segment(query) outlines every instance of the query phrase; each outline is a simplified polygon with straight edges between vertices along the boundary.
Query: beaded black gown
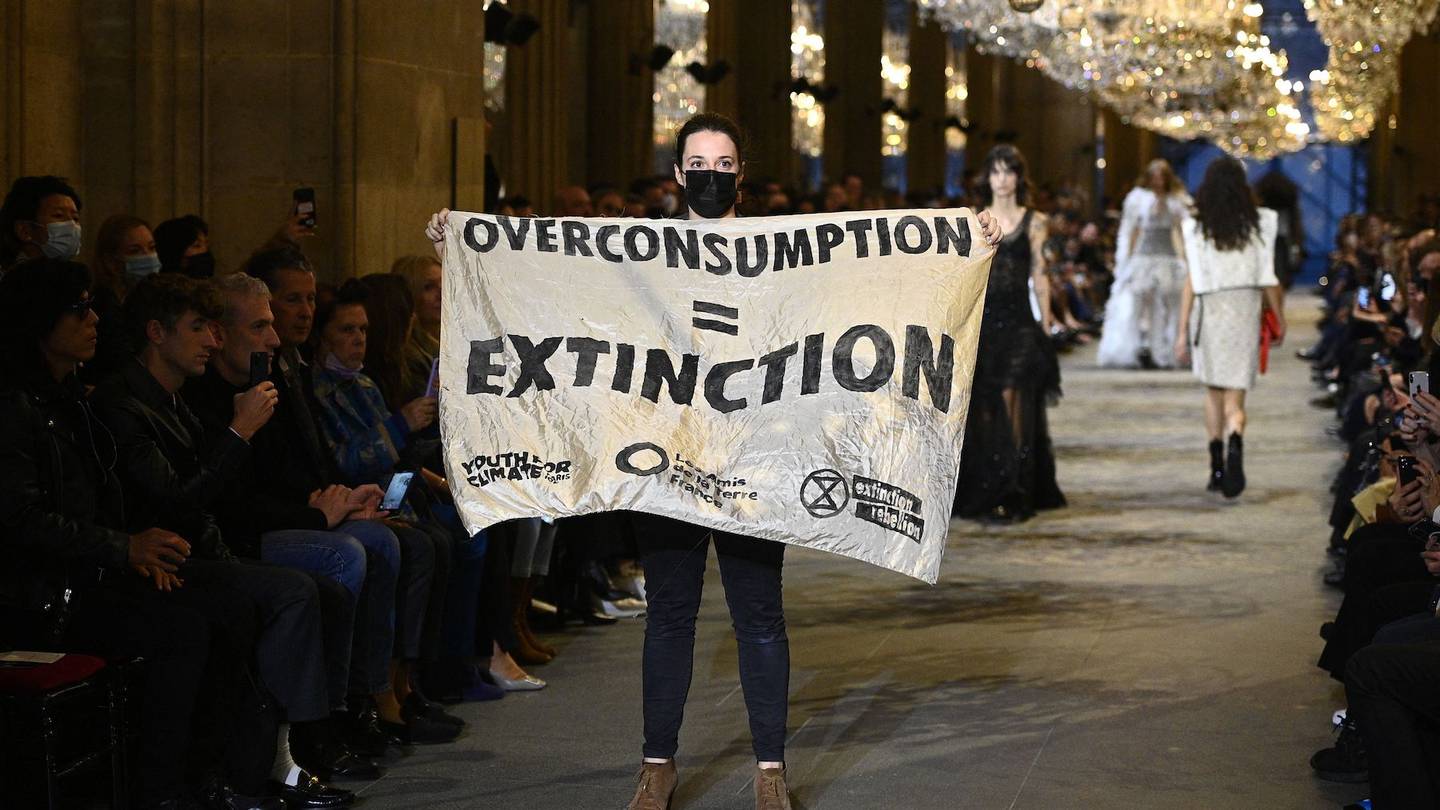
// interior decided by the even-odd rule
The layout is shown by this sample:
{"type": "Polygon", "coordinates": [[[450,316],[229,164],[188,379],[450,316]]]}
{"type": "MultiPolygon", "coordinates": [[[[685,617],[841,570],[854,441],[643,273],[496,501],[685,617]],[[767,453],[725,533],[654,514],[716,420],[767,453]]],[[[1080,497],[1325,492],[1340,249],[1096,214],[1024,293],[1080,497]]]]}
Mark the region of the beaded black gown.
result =
{"type": "Polygon", "coordinates": [[[1060,397],[1060,371],[1055,348],[1031,312],[1029,280],[1032,266],[1032,249],[1029,236],[1033,211],[1027,210],[1018,229],[1004,237],[992,262],[986,296],[959,479],[953,512],[964,517],[1030,518],[1036,511],[1064,506],[1066,501],[1056,482],[1056,466],[1046,418],[1046,407],[1060,397]],[[1014,414],[1007,408],[1005,391],[1012,390],[1018,406],[1014,414]]]}

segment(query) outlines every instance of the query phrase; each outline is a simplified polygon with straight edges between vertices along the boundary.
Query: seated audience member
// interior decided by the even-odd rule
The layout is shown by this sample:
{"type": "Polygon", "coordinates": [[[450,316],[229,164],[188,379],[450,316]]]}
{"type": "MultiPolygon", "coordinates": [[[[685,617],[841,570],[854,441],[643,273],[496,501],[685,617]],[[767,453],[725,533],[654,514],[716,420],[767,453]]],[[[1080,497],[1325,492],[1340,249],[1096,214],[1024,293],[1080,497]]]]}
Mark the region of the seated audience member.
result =
{"type": "MultiPolygon", "coordinates": [[[[213,281],[222,315],[213,324],[219,344],[202,376],[190,379],[180,393],[203,426],[208,446],[223,447],[233,442],[232,431],[249,435],[250,452],[237,464],[233,476],[214,502],[215,515],[230,546],[242,555],[318,575],[325,623],[326,692],[332,719],[349,731],[338,740],[335,722],[296,727],[294,756],[306,769],[324,778],[376,779],[381,771],[369,758],[384,754],[384,735],[365,713],[353,718],[347,711],[347,695],[369,695],[367,683],[379,689],[386,679],[397,566],[391,564],[399,546],[391,531],[373,518],[369,493],[356,493],[342,486],[319,486],[299,496],[274,493],[263,479],[274,475],[259,454],[274,427],[274,418],[258,428],[247,427],[242,413],[255,391],[273,385],[268,378],[271,351],[278,347],[267,289],[259,280],[237,273],[213,281]],[[366,551],[372,545],[378,549],[373,566],[366,551]],[[255,370],[261,380],[250,381],[257,359],[262,361],[255,370]]],[[[275,413],[282,413],[286,404],[276,388],[275,413]]]]}
{"type": "MultiPolygon", "coordinates": [[[[423,489],[449,497],[443,480],[420,465],[428,453],[411,443],[416,434],[434,425],[437,399],[425,396],[407,403],[392,417],[376,384],[362,370],[367,353],[366,284],[354,279],[318,308],[313,331],[319,338],[312,386],[321,433],[346,485],[387,485],[402,465],[417,475],[398,516],[389,523],[401,541],[402,579],[414,584],[401,591],[397,612],[396,648],[398,663],[393,677],[397,697],[421,714],[444,718],[438,707],[427,706],[415,686],[415,663],[422,661],[433,663],[438,655],[440,624],[456,539],[433,519],[423,489]]],[[[400,355],[412,316],[407,304],[401,303],[400,312],[383,321],[393,338],[379,373],[403,372],[400,355]]],[[[408,300],[408,288],[402,279],[388,273],[370,276],[394,296],[408,300]]]]}
{"type": "Polygon", "coordinates": [[[162,271],[183,274],[196,279],[209,279],[215,275],[215,262],[210,249],[208,224],[197,215],[190,214],[162,222],[153,230],[162,271]]]}
{"type": "Polygon", "coordinates": [[[1407,644],[1372,646],[1360,652],[1350,664],[1345,681],[1351,716],[1361,732],[1369,757],[1368,779],[1371,789],[1370,809],[1377,810],[1440,807],[1440,769],[1436,769],[1434,753],[1440,746],[1436,726],[1440,713],[1436,686],[1440,681],[1440,639],[1407,644]]]}
{"type": "Polygon", "coordinates": [[[599,217],[614,218],[625,216],[625,196],[617,189],[610,187],[600,187],[592,189],[591,196],[594,202],[594,215],[599,217]]]}
{"type": "Polygon", "coordinates": [[[39,258],[74,260],[80,255],[82,236],[80,221],[81,199],[64,178],[52,176],[27,176],[18,178],[12,185],[0,208],[0,272],[21,260],[39,258]]]}
{"type": "Polygon", "coordinates": [[[591,217],[595,215],[590,194],[582,186],[564,186],[556,192],[552,213],[556,217],[591,217]]]}
{"type": "MultiPolygon", "coordinates": [[[[396,695],[394,684],[401,669],[395,651],[397,594],[405,594],[406,604],[423,612],[434,572],[418,559],[404,565],[401,540],[377,510],[383,491],[375,484],[347,487],[321,435],[310,367],[300,352],[311,336],[315,312],[316,281],[307,259],[293,248],[276,248],[257,253],[247,262],[245,274],[260,280],[270,295],[268,303],[254,293],[236,297],[247,308],[221,320],[222,348],[209,374],[192,382],[209,388],[207,411],[217,417],[209,429],[222,429],[229,422],[233,397],[248,378],[248,352],[278,345],[271,374],[279,396],[275,416],[253,439],[252,463],[257,471],[249,506],[238,501],[231,519],[239,530],[258,538],[263,559],[302,568],[318,564],[334,570],[335,548],[313,542],[316,531],[354,539],[365,552],[359,564],[340,564],[347,577],[359,571],[366,587],[350,589],[360,594],[353,645],[350,694],[375,707],[360,713],[366,728],[374,716],[376,729],[412,743],[449,741],[459,733],[456,725],[429,711],[422,713],[401,704],[407,694],[396,695]],[[256,519],[274,521],[269,527],[253,525],[256,519]],[[231,332],[237,333],[235,349],[230,346],[231,332]]],[[[375,751],[374,735],[367,732],[362,748],[375,751]]],[[[220,516],[227,537],[233,533],[220,516]]]]}
{"type": "MultiPolygon", "coordinates": [[[[126,496],[127,527],[157,526],[190,539],[194,558],[221,560],[227,565],[203,579],[188,561],[170,582],[158,577],[156,583],[175,588],[181,598],[223,588],[225,599],[237,593],[255,605],[260,628],[256,656],[261,681],[293,724],[317,723],[330,717],[318,585],[298,570],[236,560],[224,544],[211,511],[223,490],[233,485],[249,451],[248,441],[269,419],[275,407],[275,387],[267,381],[238,396],[234,421],[212,446],[187,405],[177,395],[186,380],[203,374],[216,342],[210,323],[221,315],[215,294],[202,284],[184,276],[166,273],[141,280],[128,293],[124,312],[130,345],[140,347],[93,396],[100,419],[110,428],[118,448],[118,470],[126,496]]],[[[340,806],[353,798],[348,792],[329,788],[295,765],[289,754],[289,727],[281,725],[272,776],[281,797],[298,806],[340,806]]],[[[236,712],[243,721],[257,720],[259,712],[236,712]]]]}
{"type": "MultiPolygon", "coordinates": [[[[440,332],[442,312],[442,267],[434,256],[415,255],[400,258],[392,265],[391,272],[407,281],[414,307],[414,320],[404,351],[404,361],[409,385],[396,393],[404,403],[426,394],[433,363],[438,359],[440,348],[440,332]]],[[[387,395],[387,401],[393,409],[396,404],[387,395]]]]}
{"type": "Polygon", "coordinates": [[[122,498],[114,468],[118,453],[109,432],[93,417],[75,375],[76,366],[91,359],[95,350],[97,318],[90,306],[88,272],[82,264],[41,258],[11,268],[0,282],[0,499],[0,544],[7,560],[0,573],[0,646],[92,653],[111,658],[141,657],[146,661],[139,696],[138,748],[133,779],[141,808],[194,808],[183,779],[192,719],[209,646],[209,624],[200,612],[169,598],[153,584],[157,576],[174,574],[192,550],[178,535],[155,527],[130,534],[121,526],[122,498]]]}
{"type": "Polygon", "coordinates": [[[95,308],[100,320],[96,357],[81,370],[82,381],[92,385],[101,382],[133,357],[134,351],[128,331],[124,327],[123,304],[131,288],[141,280],[159,271],[160,266],[156,251],[156,243],[147,222],[126,213],[107,217],[98,230],[90,266],[94,282],[92,292],[95,298],[95,308]]]}

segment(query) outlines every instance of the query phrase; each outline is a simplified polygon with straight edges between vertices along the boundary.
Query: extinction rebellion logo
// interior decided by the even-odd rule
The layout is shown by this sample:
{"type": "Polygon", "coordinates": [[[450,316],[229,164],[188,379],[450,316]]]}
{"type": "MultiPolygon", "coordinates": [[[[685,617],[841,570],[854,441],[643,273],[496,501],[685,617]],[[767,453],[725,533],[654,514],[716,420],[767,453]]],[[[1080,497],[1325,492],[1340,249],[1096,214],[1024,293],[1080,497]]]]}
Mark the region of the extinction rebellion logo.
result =
{"type": "Polygon", "coordinates": [[[806,510],[814,517],[821,519],[832,517],[843,511],[849,500],[849,489],[843,475],[834,470],[824,469],[813,472],[805,478],[801,488],[801,501],[806,510]]]}
{"type": "Polygon", "coordinates": [[[803,481],[800,490],[801,503],[810,515],[818,519],[828,518],[844,512],[853,495],[855,503],[853,515],[860,519],[905,536],[919,543],[925,526],[921,514],[923,503],[920,498],[897,486],[862,476],[854,476],[852,485],[848,484],[843,474],[830,468],[811,472],[803,481]]]}

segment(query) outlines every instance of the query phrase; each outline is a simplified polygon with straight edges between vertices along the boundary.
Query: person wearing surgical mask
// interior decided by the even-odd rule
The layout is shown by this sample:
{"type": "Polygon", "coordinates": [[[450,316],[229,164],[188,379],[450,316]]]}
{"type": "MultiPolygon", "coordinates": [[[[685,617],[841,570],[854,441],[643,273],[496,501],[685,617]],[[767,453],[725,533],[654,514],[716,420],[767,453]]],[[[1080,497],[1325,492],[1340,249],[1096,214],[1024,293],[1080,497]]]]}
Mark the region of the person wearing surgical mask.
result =
{"type": "Polygon", "coordinates": [[[80,253],[82,241],[80,218],[81,202],[79,196],[64,178],[53,176],[28,176],[19,178],[13,183],[0,208],[0,269],[7,268],[21,260],[35,258],[74,260],[80,253]]]}
{"type": "Polygon", "coordinates": [[[96,312],[101,318],[96,357],[81,370],[81,380],[89,384],[97,384],[134,353],[129,347],[129,338],[122,326],[121,308],[129,291],[143,279],[159,271],[161,266],[157,253],[156,241],[146,220],[127,214],[117,214],[106,219],[99,227],[90,266],[94,284],[93,293],[96,312]]]}

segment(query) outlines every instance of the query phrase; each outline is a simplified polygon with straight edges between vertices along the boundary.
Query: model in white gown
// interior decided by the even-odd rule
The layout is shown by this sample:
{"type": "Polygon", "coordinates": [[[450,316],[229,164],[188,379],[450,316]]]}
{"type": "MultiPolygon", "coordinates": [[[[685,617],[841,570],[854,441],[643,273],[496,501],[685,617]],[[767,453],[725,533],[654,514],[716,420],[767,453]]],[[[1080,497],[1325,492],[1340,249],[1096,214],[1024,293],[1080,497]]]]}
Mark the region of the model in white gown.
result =
{"type": "Polygon", "coordinates": [[[1174,345],[1179,323],[1179,306],[1186,272],[1179,226],[1189,211],[1190,198],[1164,161],[1159,159],[1148,166],[1144,185],[1137,185],[1125,198],[1117,245],[1115,279],[1107,305],[1097,360],[1101,367],[1132,368],[1150,364],[1163,368],[1175,367],[1174,345]]]}

